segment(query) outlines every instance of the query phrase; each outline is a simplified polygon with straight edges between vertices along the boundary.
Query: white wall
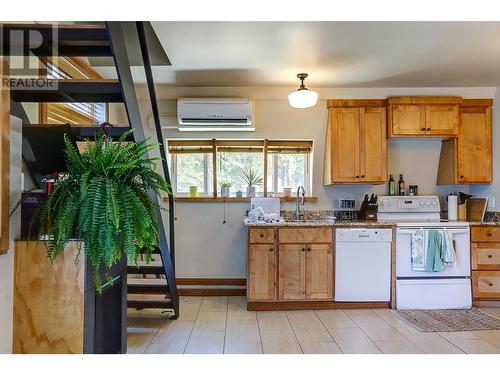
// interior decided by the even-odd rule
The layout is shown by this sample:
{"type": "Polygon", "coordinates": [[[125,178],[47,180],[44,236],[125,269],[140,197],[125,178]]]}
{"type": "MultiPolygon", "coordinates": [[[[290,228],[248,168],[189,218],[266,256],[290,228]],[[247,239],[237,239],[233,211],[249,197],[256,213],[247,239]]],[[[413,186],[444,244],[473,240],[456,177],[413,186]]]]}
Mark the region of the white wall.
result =
{"type": "MultiPolygon", "coordinates": [[[[18,238],[20,233],[20,209],[18,209],[10,219],[10,241],[8,253],[0,256],[0,353],[7,354],[12,353],[12,333],[13,311],[13,281],[14,239],[18,238]]],[[[10,205],[12,209],[20,198],[21,188],[22,162],[21,153],[22,137],[21,133],[22,129],[22,121],[11,116],[11,127],[10,140],[11,144],[10,167],[10,205]]]]}
{"type": "MultiPolygon", "coordinates": [[[[167,139],[188,137],[197,138],[259,138],[312,139],[314,143],[313,164],[313,195],[318,197],[318,203],[306,203],[306,209],[333,209],[335,200],[341,197],[353,197],[359,202],[365,194],[373,192],[381,195],[386,193],[386,185],[354,185],[322,186],[324,143],[327,120],[326,99],[320,99],[315,107],[307,109],[294,109],[289,106],[286,95],[293,88],[234,88],[228,87],[206,88],[177,88],[160,86],[158,90],[160,113],[170,115],[175,121],[176,97],[249,97],[254,99],[254,112],[256,131],[252,133],[195,133],[187,135],[176,130],[165,130],[164,135],[167,139]]],[[[176,264],[178,277],[246,277],[246,231],[241,221],[250,204],[244,203],[223,203],[206,203],[178,202],[176,206],[176,264]],[[227,224],[222,223],[225,210],[227,224]]],[[[407,184],[418,184],[421,194],[438,194],[442,196],[458,188],[454,186],[435,186],[441,141],[437,139],[390,139],[388,149],[388,171],[396,177],[403,172],[407,184]]],[[[467,98],[491,98],[495,93],[495,88],[379,88],[375,89],[318,89],[321,98],[383,98],[400,95],[458,95],[467,98]]],[[[145,103],[141,103],[144,124],[150,122],[150,112],[145,103]]],[[[283,209],[294,209],[294,203],[281,204],[283,209]]],[[[469,186],[460,186],[460,190],[469,191],[469,186]]]]}

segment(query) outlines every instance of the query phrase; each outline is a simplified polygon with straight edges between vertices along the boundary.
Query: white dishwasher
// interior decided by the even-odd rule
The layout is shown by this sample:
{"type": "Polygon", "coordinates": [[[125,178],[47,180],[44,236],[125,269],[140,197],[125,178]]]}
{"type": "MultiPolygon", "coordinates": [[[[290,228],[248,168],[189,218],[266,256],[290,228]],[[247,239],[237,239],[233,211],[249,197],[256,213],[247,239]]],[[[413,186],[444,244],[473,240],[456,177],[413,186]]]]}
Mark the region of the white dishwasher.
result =
{"type": "Polygon", "coordinates": [[[391,253],[392,229],[384,228],[337,228],[335,234],[335,301],[343,302],[390,301],[391,279],[391,253]]]}

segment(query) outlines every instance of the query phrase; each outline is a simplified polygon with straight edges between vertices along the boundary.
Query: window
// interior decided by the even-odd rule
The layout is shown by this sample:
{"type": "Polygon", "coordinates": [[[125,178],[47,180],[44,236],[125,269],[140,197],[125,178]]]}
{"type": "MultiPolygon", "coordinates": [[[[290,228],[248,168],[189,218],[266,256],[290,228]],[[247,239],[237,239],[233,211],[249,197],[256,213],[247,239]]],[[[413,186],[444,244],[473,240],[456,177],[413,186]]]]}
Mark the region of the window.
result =
{"type": "Polygon", "coordinates": [[[205,141],[199,142],[195,141],[183,142],[169,141],[170,163],[169,167],[172,176],[171,181],[174,194],[179,195],[189,195],[191,187],[196,186],[196,195],[205,196],[209,196],[213,195],[213,164],[212,141],[205,141]]]}
{"type": "MultiPolygon", "coordinates": [[[[73,124],[84,124],[88,125],[95,124],[100,124],[107,121],[108,111],[108,105],[105,103],[40,103],[40,123],[45,124],[64,124],[68,123],[73,124]]],[[[45,65],[40,73],[51,79],[78,79],[82,80],[89,79],[99,80],[104,78],[99,74],[83,59],[76,57],[49,57],[44,61],[45,65]]]]}
{"type": "Polygon", "coordinates": [[[312,141],[252,140],[176,140],[168,141],[170,157],[169,159],[173,192],[178,196],[190,196],[190,187],[196,186],[197,196],[217,197],[220,193],[220,187],[222,183],[227,182],[231,183],[230,196],[247,196],[247,183],[245,177],[251,167],[255,178],[261,180],[255,185],[256,196],[283,196],[286,188],[290,189],[293,195],[299,185],[304,186],[307,195],[311,196],[311,175],[310,170],[312,145],[312,141]]]}

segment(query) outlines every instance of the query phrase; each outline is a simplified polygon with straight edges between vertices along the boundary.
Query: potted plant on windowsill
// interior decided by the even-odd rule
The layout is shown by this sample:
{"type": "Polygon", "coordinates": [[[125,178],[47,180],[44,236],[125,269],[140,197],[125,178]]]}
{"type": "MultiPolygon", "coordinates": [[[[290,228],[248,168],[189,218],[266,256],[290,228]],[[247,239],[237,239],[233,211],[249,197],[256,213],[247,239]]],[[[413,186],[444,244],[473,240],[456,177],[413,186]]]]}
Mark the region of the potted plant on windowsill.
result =
{"type": "Polygon", "coordinates": [[[255,197],[256,193],[256,186],[261,186],[263,182],[263,179],[251,165],[246,169],[241,169],[241,178],[247,186],[246,191],[246,197],[255,197]]]}
{"type": "Polygon", "coordinates": [[[229,197],[230,195],[230,188],[232,185],[233,184],[229,181],[221,181],[220,186],[221,184],[221,197],[229,197]]]}
{"type": "Polygon", "coordinates": [[[112,283],[111,268],[120,262],[126,264],[125,258],[136,265],[139,252],[145,255],[146,262],[150,262],[153,249],[159,247],[159,225],[156,212],[158,204],[150,195],[150,190],[159,196],[161,192],[170,192],[170,188],[162,176],[154,171],[155,159],[148,157],[148,152],[157,146],[146,141],[134,142],[124,142],[130,132],[126,132],[118,141],[114,141],[102,134],[98,135],[93,143],[87,139],[85,151],[79,153],[69,141],[65,138],[67,171],[59,176],[51,192],[42,206],[38,215],[40,223],[39,238],[45,236],[48,257],[53,261],[62,253],[69,241],[76,239],[82,243],[84,253],[90,261],[94,276],[95,288],[99,294],[103,285],[102,274],[106,278],[108,283],[112,283]]]}

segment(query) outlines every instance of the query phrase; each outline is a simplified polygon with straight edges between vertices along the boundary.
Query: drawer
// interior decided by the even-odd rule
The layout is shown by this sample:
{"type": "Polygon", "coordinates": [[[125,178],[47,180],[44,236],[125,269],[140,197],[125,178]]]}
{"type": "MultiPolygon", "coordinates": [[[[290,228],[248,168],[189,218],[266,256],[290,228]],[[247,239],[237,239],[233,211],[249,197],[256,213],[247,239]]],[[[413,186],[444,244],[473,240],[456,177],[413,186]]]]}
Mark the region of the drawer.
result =
{"type": "Polygon", "coordinates": [[[477,270],[496,270],[500,271],[500,242],[483,242],[479,243],[472,243],[472,252],[471,256],[472,262],[472,269],[477,270]]]}
{"type": "Polygon", "coordinates": [[[471,227],[471,242],[500,242],[500,226],[482,226],[478,227],[471,227]]]}
{"type": "Polygon", "coordinates": [[[298,228],[279,228],[279,233],[278,238],[280,243],[333,243],[333,233],[331,227],[309,228],[298,228]]]}
{"type": "Polygon", "coordinates": [[[249,231],[249,242],[252,243],[274,243],[274,228],[250,228],[249,231]]]}
{"type": "Polygon", "coordinates": [[[500,299],[500,271],[472,271],[472,280],[473,298],[478,299],[488,299],[493,300],[500,299]]]}

